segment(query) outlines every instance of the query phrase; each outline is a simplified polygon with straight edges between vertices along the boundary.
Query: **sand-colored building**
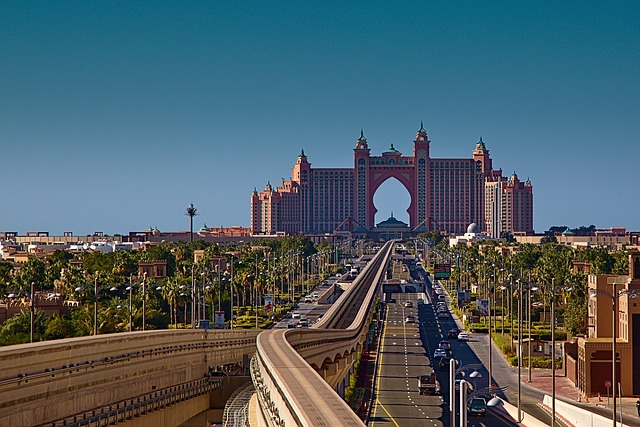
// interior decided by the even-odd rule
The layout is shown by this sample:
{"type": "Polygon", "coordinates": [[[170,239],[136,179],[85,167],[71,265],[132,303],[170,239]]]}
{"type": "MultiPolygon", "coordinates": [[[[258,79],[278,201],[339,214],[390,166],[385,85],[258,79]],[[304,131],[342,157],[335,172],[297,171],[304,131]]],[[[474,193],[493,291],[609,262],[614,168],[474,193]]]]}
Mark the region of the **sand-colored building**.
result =
{"type": "Polygon", "coordinates": [[[606,394],[608,381],[613,386],[620,382],[622,396],[640,396],[640,251],[629,251],[629,274],[624,276],[612,275],[599,275],[589,274],[588,279],[588,295],[596,293],[598,297],[589,297],[588,312],[588,332],[586,337],[579,337],[576,342],[577,346],[577,358],[567,355],[567,367],[569,378],[575,377],[575,383],[582,393],[589,395],[606,394]],[[616,381],[612,381],[613,367],[613,329],[614,321],[616,328],[616,381]],[[633,297],[634,292],[638,292],[638,298],[633,297]]]}

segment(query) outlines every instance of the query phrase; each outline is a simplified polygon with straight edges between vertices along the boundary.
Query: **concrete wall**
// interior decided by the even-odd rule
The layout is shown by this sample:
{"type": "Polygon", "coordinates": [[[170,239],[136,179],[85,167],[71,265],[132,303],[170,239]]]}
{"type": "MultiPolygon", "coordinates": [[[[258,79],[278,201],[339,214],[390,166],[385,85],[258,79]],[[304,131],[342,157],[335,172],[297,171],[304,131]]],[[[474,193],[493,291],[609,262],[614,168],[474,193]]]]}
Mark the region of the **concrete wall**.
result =
{"type": "MultiPolygon", "coordinates": [[[[202,379],[209,369],[232,363],[241,363],[255,352],[255,339],[258,331],[243,331],[163,330],[113,334],[3,347],[0,354],[0,425],[32,425],[41,424],[64,418],[100,407],[186,382],[202,379]]],[[[187,414],[189,418],[196,414],[187,414]]]]}
{"type": "MultiPolygon", "coordinates": [[[[563,401],[556,399],[555,405],[557,414],[561,416],[574,426],[587,427],[608,427],[613,423],[612,419],[604,417],[581,408],[575,406],[563,401]]],[[[544,395],[543,404],[549,407],[552,407],[552,397],[548,395],[544,395]]],[[[628,425],[619,423],[616,424],[621,427],[625,427],[628,425]]]]}

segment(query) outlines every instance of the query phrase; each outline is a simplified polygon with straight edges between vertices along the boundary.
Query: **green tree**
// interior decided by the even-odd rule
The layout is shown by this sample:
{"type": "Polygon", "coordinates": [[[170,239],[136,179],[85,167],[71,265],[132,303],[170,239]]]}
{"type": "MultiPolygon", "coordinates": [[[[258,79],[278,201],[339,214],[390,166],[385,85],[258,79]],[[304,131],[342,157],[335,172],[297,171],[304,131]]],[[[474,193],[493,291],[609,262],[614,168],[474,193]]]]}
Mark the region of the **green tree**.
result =
{"type": "Polygon", "coordinates": [[[197,208],[193,205],[192,201],[187,207],[185,210],[185,215],[189,217],[190,221],[190,242],[193,242],[193,217],[198,215],[197,210],[197,208]]]}
{"type": "Polygon", "coordinates": [[[46,266],[43,261],[35,257],[31,257],[27,262],[22,265],[18,271],[18,284],[21,289],[25,291],[29,291],[32,283],[34,283],[36,291],[46,289],[51,286],[52,288],[53,283],[49,284],[46,280],[47,279],[46,272],[46,266]]]}
{"type": "Polygon", "coordinates": [[[46,325],[45,334],[45,340],[68,338],[73,337],[77,334],[76,333],[73,322],[68,318],[63,316],[59,316],[55,315],[49,319],[46,325]]]}

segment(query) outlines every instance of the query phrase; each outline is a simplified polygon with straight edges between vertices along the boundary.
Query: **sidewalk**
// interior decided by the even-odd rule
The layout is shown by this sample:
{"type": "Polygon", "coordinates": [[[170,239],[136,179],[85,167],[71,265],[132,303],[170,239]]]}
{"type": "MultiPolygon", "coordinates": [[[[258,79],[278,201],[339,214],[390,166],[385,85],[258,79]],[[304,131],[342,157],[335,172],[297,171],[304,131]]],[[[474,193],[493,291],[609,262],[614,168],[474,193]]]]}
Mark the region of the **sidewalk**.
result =
{"type": "MultiPolygon", "coordinates": [[[[609,410],[609,417],[612,413],[613,400],[601,395],[601,401],[596,397],[590,398],[588,402],[579,399],[580,394],[578,390],[569,379],[564,376],[561,371],[556,371],[556,397],[587,410],[600,413],[596,408],[604,408],[609,410]]],[[[528,383],[528,370],[523,368],[521,374],[521,378],[522,384],[539,390],[551,395],[552,389],[552,373],[550,369],[532,369],[532,381],[528,383]]],[[[635,425],[640,425],[640,418],[638,415],[636,405],[637,398],[629,397],[617,398],[618,413],[620,410],[620,405],[622,405],[623,420],[624,424],[635,425]]]]}

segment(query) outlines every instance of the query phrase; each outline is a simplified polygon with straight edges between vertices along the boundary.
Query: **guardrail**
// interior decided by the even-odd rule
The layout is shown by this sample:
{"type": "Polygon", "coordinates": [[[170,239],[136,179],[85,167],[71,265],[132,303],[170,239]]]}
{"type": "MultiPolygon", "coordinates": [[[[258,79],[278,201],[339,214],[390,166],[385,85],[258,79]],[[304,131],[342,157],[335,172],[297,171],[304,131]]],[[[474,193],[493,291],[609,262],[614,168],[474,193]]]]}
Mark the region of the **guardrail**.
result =
{"type": "Polygon", "coordinates": [[[221,387],[222,382],[220,378],[207,377],[203,379],[182,384],[133,398],[124,400],[89,411],[45,424],[41,426],[55,427],[66,426],[72,427],[93,426],[106,426],[116,423],[130,420],[153,411],[158,410],[213,391],[221,387]]]}
{"type": "MultiPolygon", "coordinates": [[[[308,360],[315,357],[316,362],[328,356],[335,365],[339,361],[332,358],[338,351],[340,355],[350,355],[357,351],[366,335],[371,318],[371,311],[393,247],[393,242],[388,242],[365,268],[351,286],[311,330],[277,330],[265,331],[258,337],[256,353],[251,363],[251,372],[263,420],[270,426],[298,425],[303,426],[329,425],[336,426],[364,426],[359,418],[317,371],[310,366],[308,360]],[[345,329],[331,329],[341,326],[345,329]]],[[[316,363],[320,368],[323,363],[316,363]]]]}

